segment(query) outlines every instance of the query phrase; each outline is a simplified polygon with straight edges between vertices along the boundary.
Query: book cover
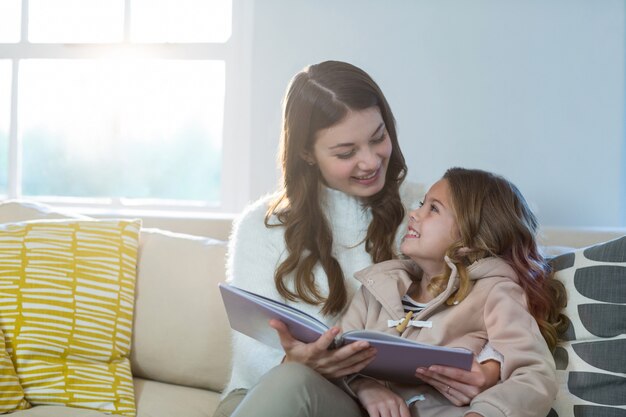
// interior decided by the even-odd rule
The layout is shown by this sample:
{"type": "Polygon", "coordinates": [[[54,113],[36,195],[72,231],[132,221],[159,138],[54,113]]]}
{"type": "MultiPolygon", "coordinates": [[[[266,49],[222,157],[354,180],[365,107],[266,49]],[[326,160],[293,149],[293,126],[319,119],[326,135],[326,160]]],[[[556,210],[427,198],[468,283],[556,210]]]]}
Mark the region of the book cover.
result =
{"type": "MultiPolygon", "coordinates": [[[[427,367],[434,364],[450,366],[470,370],[474,354],[466,349],[426,345],[390,334],[369,330],[353,330],[340,335],[334,347],[364,339],[378,351],[376,357],[361,373],[378,379],[409,383],[415,383],[419,381],[415,376],[415,370],[419,367],[427,367]]],[[[270,319],[276,319],[285,323],[292,335],[301,342],[310,343],[318,339],[329,328],[325,324],[313,317],[291,306],[236,287],[231,285],[219,284],[219,286],[231,328],[270,346],[282,350],[277,333],[268,323],[270,319]]]]}

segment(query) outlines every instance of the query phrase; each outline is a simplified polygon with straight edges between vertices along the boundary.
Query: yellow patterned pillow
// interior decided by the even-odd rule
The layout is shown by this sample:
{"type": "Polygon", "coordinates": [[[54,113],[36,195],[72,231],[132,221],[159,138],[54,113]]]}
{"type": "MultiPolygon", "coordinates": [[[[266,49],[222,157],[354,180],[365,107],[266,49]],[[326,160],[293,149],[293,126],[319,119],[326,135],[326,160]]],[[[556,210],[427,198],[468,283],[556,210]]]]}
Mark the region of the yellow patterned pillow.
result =
{"type": "Polygon", "coordinates": [[[6,413],[14,410],[28,408],[28,404],[24,398],[24,393],[14,369],[14,366],[6,351],[4,336],[0,329],[0,414],[6,413]]]}
{"type": "Polygon", "coordinates": [[[129,359],[133,313],[139,221],[117,220],[46,220],[0,225],[0,327],[4,332],[7,346],[28,402],[34,405],[45,404],[95,409],[104,412],[134,416],[136,412],[133,385],[129,359]]]}

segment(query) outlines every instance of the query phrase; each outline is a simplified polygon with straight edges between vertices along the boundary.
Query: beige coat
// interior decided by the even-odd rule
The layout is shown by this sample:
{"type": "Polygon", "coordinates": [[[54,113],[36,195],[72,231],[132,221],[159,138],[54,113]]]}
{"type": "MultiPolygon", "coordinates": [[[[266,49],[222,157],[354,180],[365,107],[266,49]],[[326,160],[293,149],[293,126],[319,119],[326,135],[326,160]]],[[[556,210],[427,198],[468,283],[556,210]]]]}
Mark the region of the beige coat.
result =
{"type": "MultiPolygon", "coordinates": [[[[458,285],[458,276],[454,265],[449,263],[453,270],[447,289],[430,303],[414,320],[432,321],[432,328],[408,327],[400,336],[422,343],[443,346],[467,348],[478,354],[488,340],[493,348],[503,354],[504,360],[501,369],[501,383],[475,397],[469,407],[456,407],[437,391],[427,384],[406,385],[386,383],[392,390],[406,399],[423,393],[425,400],[414,403],[411,408],[412,415],[421,417],[438,416],[461,416],[470,411],[476,412],[485,416],[546,417],[557,392],[554,361],[534,319],[528,311],[525,293],[517,283],[518,279],[513,269],[500,259],[486,258],[475,263],[468,268],[471,279],[475,281],[472,290],[465,300],[454,306],[446,306],[445,301],[458,285]]],[[[393,260],[377,264],[358,272],[355,276],[363,285],[355,295],[340,324],[343,331],[358,329],[371,329],[398,335],[395,328],[388,328],[388,320],[402,319],[405,315],[401,301],[402,295],[406,294],[412,282],[412,277],[419,277],[421,272],[412,260],[393,260]]]]}

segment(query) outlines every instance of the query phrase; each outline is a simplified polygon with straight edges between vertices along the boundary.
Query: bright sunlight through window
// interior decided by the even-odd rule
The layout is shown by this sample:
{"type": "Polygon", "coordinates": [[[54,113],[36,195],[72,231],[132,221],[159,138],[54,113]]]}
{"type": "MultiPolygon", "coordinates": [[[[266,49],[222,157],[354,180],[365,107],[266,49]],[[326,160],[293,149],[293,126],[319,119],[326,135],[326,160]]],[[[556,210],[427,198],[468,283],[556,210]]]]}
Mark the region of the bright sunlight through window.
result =
{"type": "MultiPolygon", "coordinates": [[[[8,167],[8,153],[10,117],[11,79],[11,61],[7,60],[0,60],[0,167],[8,167]]],[[[0,171],[0,194],[6,193],[8,184],[7,180],[8,170],[4,169],[0,171]]]]}
{"type": "Polygon", "coordinates": [[[68,204],[165,209],[187,207],[191,209],[220,207],[222,203],[224,123],[229,60],[232,55],[232,0],[27,0],[0,0],[0,197],[5,198],[33,198],[45,201],[62,201],[68,204]]]}
{"type": "Polygon", "coordinates": [[[19,19],[21,7],[21,0],[0,0],[0,42],[13,43],[18,42],[20,37],[20,21],[19,19]]]}
{"type": "Polygon", "coordinates": [[[219,178],[224,94],[224,62],[144,61],[105,61],[30,60],[22,63],[20,84],[19,111],[20,140],[23,145],[23,191],[25,195],[47,196],[107,197],[215,201],[219,198],[219,187],[214,180],[219,178]]]}
{"type": "Polygon", "coordinates": [[[134,0],[131,4],[131,13],[133,25],[131,32],[131,40],[138,42],[224,42],[231,36],[231,3],[224,1],[189,0],[160,0],[156,2],[152,0],[134,0]]]}
{"type": "Polygon", "coordinates": [[[124,18],[124,0],[29,0],[29,41],[37,43],[67,43],[78,42],[82,43],[119,42],[123,40],[124,18]]]}

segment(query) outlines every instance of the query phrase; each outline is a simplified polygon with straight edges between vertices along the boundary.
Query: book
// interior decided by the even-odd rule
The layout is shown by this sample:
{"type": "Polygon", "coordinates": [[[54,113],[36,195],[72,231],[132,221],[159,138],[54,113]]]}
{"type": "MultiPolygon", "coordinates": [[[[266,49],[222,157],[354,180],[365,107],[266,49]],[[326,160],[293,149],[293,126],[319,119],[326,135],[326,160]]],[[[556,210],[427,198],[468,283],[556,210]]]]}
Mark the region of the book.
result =
{"type": "MultiPolygon", "coordinates": [[[[470,370],[473,362],[473,353],[467,349],[426,345],[394,335],[372,330],[351,330],[338,336],[332,348],[337,348],[345,344],[362,340],[366,341],[377,350],[376,358],[359,373],[379,379],[405,383],[417,383],[421,381],[415,376],[415,370],[419,367],[426,367],[436,364],[470,370]]],[[[287,304],[229,285],[220,283],[219,287],[231,328],[272,347],[283,350],[277,333],[269,324],[269,319],[276,319],[285,323],[293,337],[305,343],[315,342],[329,327],[314,317],[287,304]]]]}

